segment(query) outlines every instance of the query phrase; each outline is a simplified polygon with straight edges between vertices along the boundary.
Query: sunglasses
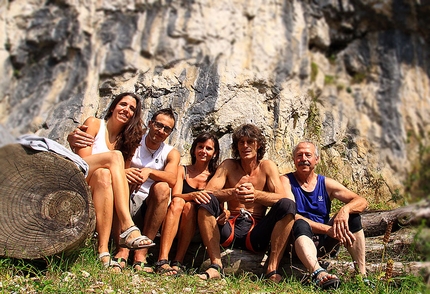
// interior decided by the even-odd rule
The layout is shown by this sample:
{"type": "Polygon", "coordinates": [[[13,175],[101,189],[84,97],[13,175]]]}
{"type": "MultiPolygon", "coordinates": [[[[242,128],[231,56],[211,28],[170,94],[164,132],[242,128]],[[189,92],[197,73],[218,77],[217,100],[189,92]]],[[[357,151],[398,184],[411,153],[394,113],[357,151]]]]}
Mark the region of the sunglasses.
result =
{"type": "Polygon", "coordinates": [[[170,128],[170,127],[165,125],[161,123],[156,121],[152,121],[152,123],[155,129],[158,130],[163,130],[167,135],[168,133],[168,135],[172,133],[173,129],[174,128],[170,128]]]}

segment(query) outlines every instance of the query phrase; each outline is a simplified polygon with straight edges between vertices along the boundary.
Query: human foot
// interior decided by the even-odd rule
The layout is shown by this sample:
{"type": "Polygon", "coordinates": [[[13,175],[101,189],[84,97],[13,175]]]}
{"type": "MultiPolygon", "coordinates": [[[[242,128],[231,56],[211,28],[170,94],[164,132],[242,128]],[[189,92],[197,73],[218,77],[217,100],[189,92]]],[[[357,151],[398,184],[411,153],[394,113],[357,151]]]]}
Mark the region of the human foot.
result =
{"type": "Polygon", "coordinates": [[[266,280],[271,281],[276,283],[280,283],[283,279],[283,278],[279,272],[277,272],[277,269],[266,274],[265,277],[266,280]]]}
{"type": "Polygon", "coordinates": [[[204,280],[215,279],[220,279],[223,277],[224,273],[222,267],[217,264],[211,264],[207,270],[201,274],[198,275],[200,279],[204,280]]]}
{"type": "Polygon", "coordinates": [[[135,226],[131,226],[126,230],[122,233],[120,235],[119,246],[124,248],[133,249],[138,249],[150,247],[155,245],[155,243],[149,238],[147,236],[141,235],[140,230],[135,226]]]}
{"type": "Polygon", "coordinates": [[[179,273],[176,270],[169,265],[169,261],[165,259],[164,259],[156,262],[155,268],[155,272],[158,274],[165,276],[175,276],[179,273]]]}
{"type": "Polygon", "coordinates": [[[153,274],[154,272],[153,268],[148,266],[146,266],[146,263],[142,261],[135,261],[132,266],[133,270],[139,272],[149,273],[153,274]]]}
{"type": "Polygon", "coordinates": [[[311,278],[315,285],[319,286],[322,289],[327,289],[331,288],[336,289],[340,286],[341,283],[339,278],[336,275],[330,274],[324,269],[323,268],[319,268],[311,274],[311,278]]]}

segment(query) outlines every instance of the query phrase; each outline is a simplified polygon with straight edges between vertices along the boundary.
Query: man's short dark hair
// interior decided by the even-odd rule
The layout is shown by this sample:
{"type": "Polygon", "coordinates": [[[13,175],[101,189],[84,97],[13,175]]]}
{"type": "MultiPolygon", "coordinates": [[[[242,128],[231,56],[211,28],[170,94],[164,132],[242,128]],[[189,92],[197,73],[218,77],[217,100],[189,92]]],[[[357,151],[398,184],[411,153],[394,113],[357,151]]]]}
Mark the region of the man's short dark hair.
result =
{"type": "Polygon", "coordinates": [[[152,116],[151,121],[155,121],[156,117],[161,114],[161,115],[165,115],[173,119],[174,123],[174,126],[172,127],[175,127],[176,121],[176,119],[172,108],[166,108],[156,111],[152,116]]]}

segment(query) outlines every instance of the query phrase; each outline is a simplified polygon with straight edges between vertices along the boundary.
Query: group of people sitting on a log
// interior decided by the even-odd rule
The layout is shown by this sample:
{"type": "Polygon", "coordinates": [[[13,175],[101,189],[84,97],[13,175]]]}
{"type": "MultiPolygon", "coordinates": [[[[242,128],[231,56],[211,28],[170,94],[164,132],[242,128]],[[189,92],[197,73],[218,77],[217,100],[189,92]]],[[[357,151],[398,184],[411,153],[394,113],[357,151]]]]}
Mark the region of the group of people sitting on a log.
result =
{"type": "Polygon", "coordinates": [[[276,164],[271,160],[263,159],[266,149],[266,140],[259,127],[247,123],[236,128],[232,135],[233,158],[224,160],[218,167],[220,152],[219,140],[210,132],[203,132],[193,141],[190,151],[191,165],[180,166],[180,152],[164,142],[175,128],[175,115],[171,109],[162,109],[154,113],[148,124],[145,133],[141,116],[142,105],[139,97],[131,92],[115,96],[103,120],[91,117],[69,134],[68,141],[73,150],[87,162],[90,168],[87,181],[91,189],[96,215],[96,224],[99,258],[103,265],[117,271],[122,271],[129,259],[129,252],[133,249],[132,266],[135,271],[154,272],[165,275],[178,275],[184,273],[186,269],[183,264],[185,254],[198,226],[200,235],[211,261],[209,268],[198,276],[202,279],[216,279],[224,276],[220,250],[220,246],[238,248],[255,252],[265,251],[269,248],[265,278],[279,283],[283,278],[278,267],[288,245],[293,248],[292,252],[303,264],[309,272],[312,281],[321,288],[338,288],[341,280],[321,266],[318,257],[325,254],[336,254],[340,245],[344,245],[352,257],[357,272],[367,284],[365,261],[365,240],[360,214],[368,205],[366,200],[334,180],[315,173],[315,167],[319,160],[318,146],[309,141],[301,141],[293,150],[295,171],[280,176],[276,164]],[[147,265],[148,247],[154,246],[153,240],[162,225],[158,260],[153,268],[147,265]],[[335,198],[344,203],[337,213],[330,219],[331,201],[335,198]],[[174,260],[169,262],[169,253],[176,236],[178,245],[174,260]],[[117,248],[114,256],[110,255],[108,246],[112,235],[117,248]]]}

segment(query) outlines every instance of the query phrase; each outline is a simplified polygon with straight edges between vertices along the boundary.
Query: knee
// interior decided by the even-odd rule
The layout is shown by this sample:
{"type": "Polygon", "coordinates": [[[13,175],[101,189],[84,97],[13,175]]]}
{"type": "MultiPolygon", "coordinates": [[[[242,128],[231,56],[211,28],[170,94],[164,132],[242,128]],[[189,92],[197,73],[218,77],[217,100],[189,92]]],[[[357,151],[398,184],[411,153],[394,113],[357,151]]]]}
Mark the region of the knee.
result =
{"type": "Polygon", "coordinates": [[[349,229],[352,233],[355,233],[361,230],[362,230],[362,225],[361,218],[360,214],[350,214],[348,223],[349,229]]]}
{"type": "Polygon", "coordinates": [[[278,201],[279,203],[279,207],[284,213],[285,214],[291,214],[294,216],[296,212],[296,203],[290,199],[286,198],[283,198],[278,201]]]}
{"type": "Polygon", "coordinates": [[[183,208],[182,213],[183,217],[192,217],[196,215],[196,210],[195,208],[197,207],[195,203],[193,202],[186,202],[183,208]]]}
{"type": "Polygon", "coordinates": [[[165,182],[156,182],[152,185],[151,190],[153,198],[157,199],[158,202],[161,202],[168,201],[170,197],[170,189],[169,185],[165,182]]]}
{"type": "Polygon", "coordinates": [[[301,236],[306,236],[312,239],[313,235],[312,230],[308,222],[304,221],[306,220],[299,219],[294,222],[293,229],[293,235],[295,239],[296,239],[301,236]]]}
{"type": "Polygon", "coordinates": [[[182,198],[178,197],[174,197],[171,202],[170,205],[170,209],[174,212],[181,212],[183,210],[185,202],[182,198]]]}
{"type": "Polygon", "coordinates": [[[106,168],[100,168],[93,172],[92,179],[90,185],[105,189],[110,188],[112,185],[112,178],[110,170],[106,168]]]}
{"type": "Polygon", "coordinates": [[[113,151],[109,152],[110,157],[110,161],[112,165],[119,165],[120,167],[120,168],[124,169],[124,158],[121,151],[117,150],[111,150],[113,151]]]}
{"type": "Polygon", "coordinates": [[[187,213],[194,212],[196,207],[196,203],[194,202],[185,202],[183,208],[184,213],[187,213]]]}

